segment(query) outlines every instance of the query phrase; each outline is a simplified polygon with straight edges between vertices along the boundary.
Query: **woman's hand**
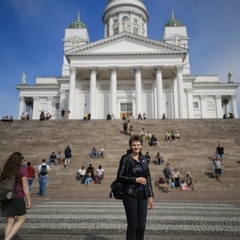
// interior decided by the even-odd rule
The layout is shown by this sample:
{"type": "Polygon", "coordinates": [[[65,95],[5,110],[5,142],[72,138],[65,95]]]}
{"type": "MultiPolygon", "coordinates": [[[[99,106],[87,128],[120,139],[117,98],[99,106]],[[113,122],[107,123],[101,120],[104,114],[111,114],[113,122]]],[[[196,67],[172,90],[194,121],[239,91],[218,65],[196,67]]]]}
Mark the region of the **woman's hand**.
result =
{"type": "Polygon", "coordinates": [[[136,178],[136,183],[138,183],[142,185],[146,185],[147,181],[147,179],[142,177],[138,177],[140,178],[136,178]]]}
{"type": "Polygon", "coordinates": [[[151,197],[149,197],[148,204],[148,208],[149,210],[153,209],[153,198],[151,197]]]}
{"type": "Polygon", "coordinates": [[[28,202],[27,200],[26,207],[28,209],[32,208],[31,207],[31,204],[30,199],[28,202]]]}

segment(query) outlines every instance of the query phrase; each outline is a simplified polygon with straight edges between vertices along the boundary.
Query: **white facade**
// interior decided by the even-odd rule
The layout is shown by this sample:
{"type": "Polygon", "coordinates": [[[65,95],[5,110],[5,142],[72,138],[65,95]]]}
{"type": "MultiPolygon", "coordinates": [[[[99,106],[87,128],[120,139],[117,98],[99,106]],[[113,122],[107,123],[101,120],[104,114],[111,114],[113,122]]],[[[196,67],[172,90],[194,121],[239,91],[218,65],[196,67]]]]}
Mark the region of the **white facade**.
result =
{"type": "Polygon", "coordinates": [[[196,76],[191,74],[188,45],[189,38],[186,27],[176,20],[172,12],[172,18],[165,26],[162,41],[152,40],[147,37],[147,24],[149,17],[146,7],[141,0],[109,0],[103,14],[104,38],[98,41],[90,43],[87,27],[79,19],[65,30],[63,64],[61,77],[42,78],[38,77],[34,86],[27,85],[25,81],[16,87],[19,91],[19,118],[25,112],[30,112],[32,119],[39,119],[40,111],[50,112],[53,119],[59,119],[61,115],[61,109],[70,109],[69,119],[82,119],[85,114],[91,113],[92,119],[105,119],[108,113],[114,114],[116,119],[121,119],[123,114],[131,115],[135,118],[141,113],[146,113],[147,117],[160,119],[164,112],[168,118],[176,119],[191,118],[222,118],[224,113],[232,112],[238,118],[236,103],[236,90],[239,84],[232,82],[230,78],[227,83],[220,83],[218,76],[196,76]]]}

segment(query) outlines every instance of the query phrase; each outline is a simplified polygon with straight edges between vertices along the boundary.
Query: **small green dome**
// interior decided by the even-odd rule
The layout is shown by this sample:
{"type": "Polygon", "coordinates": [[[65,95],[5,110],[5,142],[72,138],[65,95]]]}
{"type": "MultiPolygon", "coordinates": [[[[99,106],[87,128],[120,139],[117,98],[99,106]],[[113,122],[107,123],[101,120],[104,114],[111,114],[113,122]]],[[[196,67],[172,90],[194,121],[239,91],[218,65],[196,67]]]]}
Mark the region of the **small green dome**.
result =
{"type": "Polygon", "coordinates": [[[170,20],[164,25],[167,26],[173,27],[178,26],[183,26],[183,25],[179,20],[175,19],[174,14],[174,10],[172,10],[172,16],[171,20],[170,20]]]}
{"type": "Polygon", "coordinates": [[[75,21],[69,25],[69,28],[86,28],[86,25],[82,22],[80,20],[80,12],[78,12],[78,17],[77,21],[75,21]]]}

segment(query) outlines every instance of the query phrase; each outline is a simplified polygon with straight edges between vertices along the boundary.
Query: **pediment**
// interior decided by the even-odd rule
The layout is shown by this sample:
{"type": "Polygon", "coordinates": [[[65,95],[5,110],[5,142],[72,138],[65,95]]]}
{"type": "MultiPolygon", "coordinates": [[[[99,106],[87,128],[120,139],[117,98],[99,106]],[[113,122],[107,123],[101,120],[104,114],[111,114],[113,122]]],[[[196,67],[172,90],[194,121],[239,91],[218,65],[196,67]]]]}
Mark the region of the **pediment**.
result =
{"type": "Polygon", "coordinates": [[[154,54],[187,54],[189,49],[184,48],[174,45],[154,40],[144,37],[125,32],[111,37],[107,38],[88,44],[73,48],[67,50],[65,53],[66,56],[71,56],[90,54],[92,55],[97,54],[107,54],[105,55],[112,54],[137,54],[135,55],[142,54],[147,54],[145,55],[154,54]]]}

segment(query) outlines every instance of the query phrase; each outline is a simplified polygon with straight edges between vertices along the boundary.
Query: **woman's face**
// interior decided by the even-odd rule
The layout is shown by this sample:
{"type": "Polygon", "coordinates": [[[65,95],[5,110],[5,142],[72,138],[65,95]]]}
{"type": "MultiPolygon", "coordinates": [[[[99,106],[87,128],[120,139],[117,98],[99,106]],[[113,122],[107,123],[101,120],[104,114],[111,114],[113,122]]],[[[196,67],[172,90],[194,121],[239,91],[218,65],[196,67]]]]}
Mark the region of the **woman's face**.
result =
{"type": "Polygon", "coordinates": [[[139,153],[142,149],[142,145],[140,141],[133,141],[131,145],[131,149],[133,153],[139,153]]]}

